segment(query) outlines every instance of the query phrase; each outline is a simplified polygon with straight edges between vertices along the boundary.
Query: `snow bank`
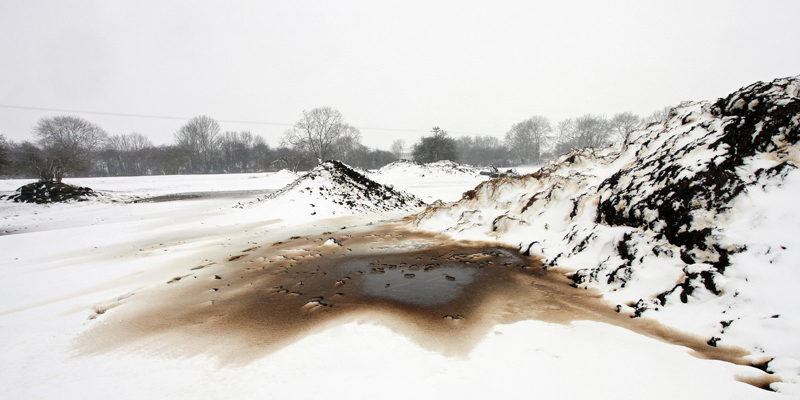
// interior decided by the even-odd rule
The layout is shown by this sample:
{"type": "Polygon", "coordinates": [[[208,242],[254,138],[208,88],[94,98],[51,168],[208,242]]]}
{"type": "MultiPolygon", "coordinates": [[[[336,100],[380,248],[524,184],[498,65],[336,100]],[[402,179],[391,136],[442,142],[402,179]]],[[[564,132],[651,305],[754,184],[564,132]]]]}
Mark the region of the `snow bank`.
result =
{"type": "Polygon", "coordinates": [[[488,176],[482,176],[477,168],[467,165],[458,164],[451,161],[440,161],[435,163],[423,164],[405,160],[401,160],[385,166],[379,170],[370,174],[369,177],[377,182],[399,188],[420,198],[427,203],[432,203],[437,200],[450,201],[457,200],[464,191],[471,189],[481,182],[487,180],[488,176]],[[441,187],[447,187],[452,189],[442,192],[441,187]]]}
{"type": "Polygon", "coordinates": [[[633,133],[628,142],[600,150],[585,149],[573,151],[533,174],[484,182],[453,204],[435,203],[418,216],[417,224],[424,229],[447,232],[458,238],[491,239],[517,246],[521,252],[541,254],[549,267],[564,269],[578,287],[589,286],[602,290],[607,298],[617,304],[618,311],[635,317],[646,315],[708,337],[708,344],[742,345],[753,353],[754,364],[775,359],[765,366],[789,382],[800,383],[800,348],[794,338],[800,330],[800,314],[793,307],[800,276],[794,262],[800,254],[800,221],[792,205],[800,192],[800,178],[797,171],[800,134],[800,76],[751,85],[715,102],[684,103],[672,110],[667,121],[633,133]]]}
{"type": "Polygon", "coordinates": [[[480,170],[470,165],[460,164],[446,160],[430,163],[423,164],[407,160],[399,160],[383,167],[376,172],[376,174],[397,175],[402,175],[406,176],[411,175],[422,177],[431,174],[468,175],[478,175],[480,170]]]}
{"type": "Polygon", "coordinates": [[[294,172],[287,169],[283,169],[271,175],[273,178],[288,179],[296,179],[298,176],[298,174],[294,172]]]}
{"type": "Polygon", "coordinates": [[[423,206],[423,202],[414,196],[373,181],[339,161],[329,161],[320,165],[277,192],[269,194],[258,200],[276,209],[291,208],[291,215],[312,215],[316,217],[322,217],[391,211],[408,210],[423,206]]]}

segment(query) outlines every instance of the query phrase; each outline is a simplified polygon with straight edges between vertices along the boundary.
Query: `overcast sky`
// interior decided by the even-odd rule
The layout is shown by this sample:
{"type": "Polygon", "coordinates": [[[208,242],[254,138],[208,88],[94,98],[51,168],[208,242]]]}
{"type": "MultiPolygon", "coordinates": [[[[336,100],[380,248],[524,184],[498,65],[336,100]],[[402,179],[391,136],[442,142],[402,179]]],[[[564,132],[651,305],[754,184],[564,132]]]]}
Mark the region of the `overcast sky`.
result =
{"type": "Polygon", "coordinates": [[[646,115],[659,108],[686,100],[716,99],[752,82],[800,74],[800,53],[798,49],[800,0],[656,1],[428,1],[71,1],[1,0],[0,13],[0,132],[13,141],[31,139],[31,127],[43,116],[75,114],[99,124],[111,134],[141,132],[158,144],[172,142],[174,132],[190,117],[203,114],[221,121],[222,130],[249,130],[264,137],[274,147],[287,127],[299,118],[303,110],[328,105],[341,111],[347,122],[361,129],[365,145],[387,149],[394,138],[404,138],[410,145],[435,124],[455,134],[503,135],[512,124],[537,114],[556,121],[589,113],[612,115],[623,110],[646,115]],[[172,117],[164,119],[29,110],[5,107],[14,106],[172,117]],[[274,125],[236,123],[223,121],[268,122],[274,125]]]}

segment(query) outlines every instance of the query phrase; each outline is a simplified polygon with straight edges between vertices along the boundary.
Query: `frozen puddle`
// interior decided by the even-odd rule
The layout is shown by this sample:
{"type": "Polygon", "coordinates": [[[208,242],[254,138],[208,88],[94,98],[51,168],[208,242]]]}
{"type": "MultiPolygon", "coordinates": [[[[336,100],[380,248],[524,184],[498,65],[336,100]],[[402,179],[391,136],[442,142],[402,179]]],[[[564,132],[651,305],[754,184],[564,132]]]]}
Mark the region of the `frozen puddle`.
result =
{"type": "Polygon", "coordinates": [[[129,345],[152,342],[180,353],[207,353],[213,348],[221,358],[253,357],[271,352],[335,323],[354,321],[382,324],[406,335],[425,347],[448,354],[466,354],[495,324],[533,317],[562,322],[572,320],[571,312],[563,307],[563,298],[548,291],[566,291],[589,299],[594,296],[569,287],[569,281],[560,274],[542,270],[538,259],[522,256],[516,251],[480,243],[454,243],[429,234],[384,228],[358,233],[325,233],[319,236],[297,237],[269,245],[243,250],[214,265],[187,265],[187,274],[118,302],[97,306],[107,312],[97,317],[98,324],[81,337],[80,342],[89,352],[100,352],[129,345]],[[532,289],[541,296],[531,296],[532,289]]]}
{"type": "Polygon", "coordinates": [[[182,357],[202,354],[216,357],[225,363],[246,363],[278,350],[309,335],[344,322],[380,324],[406,336],[420,346],[450,356],[466,356],[496,325],[530,319],[565,324],[577,320],[592,320],[624,327],[632,331],[690,348],[704,357],[743,364],[746,353],[737,349],[709,346],[704,338],[683,334],[644,319],[633,319],[617,313],[594,292],[570,287],[571,282],[561,273],[542,269],[538,259],[523,256],[516,251],[484,243],[455,242],[430,234],[385,228],[367,232],[324,234],[318,236],[294,237],[284,242],[242,250],[213,265],[187,265],[187,274],[120,301],[97,306],[105,311],[92,322],[93,327],[78,338],[79,353],[92,354],[121,349],[144,349],[182,357]]]}
{"type": "Polygon", "coordinates": [[[361,273],[356,283],[363,295],[421,306],[435,306],[454,301],[461,295],[463,287],[470,284],[480,272],[477,268],[472,268],[457,263],[447,262],[443,264],[430,264],[422,266],[413,263],[409,265],[385,264],[377,264],[371,263],[366,265],[350,266],[341,269],[349,272],[353,272],[357,274],[365,269],[371,270],[368,274],[361,273]]]}

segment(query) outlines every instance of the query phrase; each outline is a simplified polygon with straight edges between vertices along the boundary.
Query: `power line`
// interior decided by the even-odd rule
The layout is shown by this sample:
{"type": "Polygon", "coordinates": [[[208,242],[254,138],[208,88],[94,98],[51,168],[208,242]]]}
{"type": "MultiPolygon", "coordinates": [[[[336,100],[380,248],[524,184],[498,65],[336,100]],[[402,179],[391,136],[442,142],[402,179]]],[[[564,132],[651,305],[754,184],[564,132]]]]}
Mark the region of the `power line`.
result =
{"type": "MultiPolygon", "coordinates": [[[[121,113],[114,112],[94,111],[52,108],[24,106],[0,104],[0,108],[29,110],[40,111],[62,112],[82,114],[117,116],[139,118],[165,119],[176,120],[188,120],[192,117],[184,117],[168,116],[141,114],[121,113]]],[[[292,126],[295,124],[256,121],[222,120],[217,120],[220,122],[249,124],[269,125],[292,126]]]]}
{"type": "MultiPolygon", "coordinates": [[[[0,104],[0,108],[38,111],[59,112],[96,115],[115,116],[137,118],[180,120],[186,121],[191,119],[191,117],[184,117],[126,113],[81,110],[54,108],[13,105],[4,104],[0,104]]],[[[284,126],[294,126],[295,124],[289,123],[254,121],[232,120],[217,120],[218,122],[261,125],[284,126]]],[[[415,129],[393,128],[382,128],[366,127],[364,128],[357,128],[361,130],[374,131],[414,132],[428,133],[430,131],[415,129]]],[[[479,135],[474,133],[460,132],[449,132],[455,134],[479,135]]]]}

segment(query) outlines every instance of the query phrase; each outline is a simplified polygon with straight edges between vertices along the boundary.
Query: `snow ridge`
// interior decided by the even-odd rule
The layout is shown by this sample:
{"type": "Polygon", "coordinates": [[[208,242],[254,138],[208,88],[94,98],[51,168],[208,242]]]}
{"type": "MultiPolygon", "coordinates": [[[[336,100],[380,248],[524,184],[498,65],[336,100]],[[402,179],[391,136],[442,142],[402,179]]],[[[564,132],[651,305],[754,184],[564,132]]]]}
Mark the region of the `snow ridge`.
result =
{"type": "MultiPolygon", "coordinates": [[[[445,231],[458,238],[491,239],[520,247],[520,252],[543,255],[547,267],[562,269],[573,278],[576,287],[590,286],[602,290],[606,298],[618,304],[617,310],[637,317],[650,310],[662,310],[654,315],[671,324],[709,336],[709,345],[714,345],[732,330],[733,321],[751,334],[767,325],[760,322],[770,310],[758,310],[759,304],[780,304],[766,300],[772,293],[744,293],[746,267],[737,259],[754,259],[757,238],[733,234],[744,223],[742,204],[769,210],[771,202],[758,203],[756,199],[779,196],[790,197],[797,193],[782,186],[795,176],[800,157],[800,76],[753,84],[715,102],[686,102],[672,110],[667,121],[631,134],[627,142],[600,150],[580,149],[563,156],[533,174],[517,178],[502,178],[482,183],[453,204],[436,203],[417,216],[417,224],[424,229],[445,231]],[[688,310],[683,304],[705,310],[699,318],[682,318],[664,311],[670,308],[688,310]]],[[[800,349],[791,349],[792,373],[800,377],[800,349]]],[[[800,329],[800,315],[781,322],[800,329]]],[[[762,342],[738,344],[768,352],[762,342]]],[[[800,272],[792,272],[788,282],[800,283],[800,272]]],[[[759,258],[775,251],[771,248],[759,253],[759,258]]],[[[800,236],[800,228],[788,233],[800,236]]]]}
{"type": "Polygon", "coordinates": [[[459,164],[452,161],[446,160],[423,164],[414,161],[404,160],[400,160],[389,164],[376,171],[376,174],[398,174],[424,176],[427,174],[442,174],[475,175],[479,175],[479,169],[469,165],[459,164]]]}

